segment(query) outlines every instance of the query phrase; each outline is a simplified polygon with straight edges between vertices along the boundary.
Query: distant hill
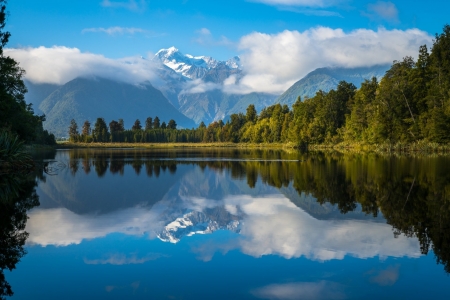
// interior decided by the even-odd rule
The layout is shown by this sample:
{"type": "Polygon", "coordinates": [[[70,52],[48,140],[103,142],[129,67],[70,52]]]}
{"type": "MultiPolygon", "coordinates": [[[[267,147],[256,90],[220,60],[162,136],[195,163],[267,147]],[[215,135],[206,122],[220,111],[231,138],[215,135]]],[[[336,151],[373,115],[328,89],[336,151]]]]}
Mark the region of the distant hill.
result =
{"type": "Polygon", "coordinates": [[[320,90],[327,92],[337,87],[338,83],[343,80],[354,84],[358,88],[365,79],[370,79],[375,76],[380,80],[384,75],[386,71],[390,68],[390,65],[377,65],[379,66],[355,68],[320,68],[313,71],[293,85],[280,96],[275,103],[286,104],[291,107],[299,95],[303,99],[306,97],[312,97],[320,90]]]}
{"type": "Polygon", "coordinates": [[[174,119],[180,127],[190,128],[195,126],[194,122],[182,114],[165,98],[161,92],[153,87],[150,83],[146,83],[138,85],[133,85],[101,78],[85,79],[87,78],[77,78],[59,87],[40,103],[39,108],[46,115],[47,119],[44,123],[44,128],[52,132],[57,136],[67,136],[67,132],[71,119],[75,119],[80,128],[85,120],[89,120],[93,126],[98,117],[103,117],[108,124],[112,120],[124,119],[125,127],[130,129],[136,119],[140,119],[141,123],[144,124],[147,117],[153,117],[158,116],[160,120],[167,123],[170,119],[174,119]]]}
{"type": "Polygon", "coordinates": [[[43,100],[49,96],[49,95],[60,87],[60,85],[44,83],[42,84],[36,84],[26,80],[24,82],[26,86],[28,91],[25,95],[25,99],[27,103],[31,103],[33,104],[33,108],[36,114],[40,114],[44,113],[39,109],[39,107],[43,100]]]}

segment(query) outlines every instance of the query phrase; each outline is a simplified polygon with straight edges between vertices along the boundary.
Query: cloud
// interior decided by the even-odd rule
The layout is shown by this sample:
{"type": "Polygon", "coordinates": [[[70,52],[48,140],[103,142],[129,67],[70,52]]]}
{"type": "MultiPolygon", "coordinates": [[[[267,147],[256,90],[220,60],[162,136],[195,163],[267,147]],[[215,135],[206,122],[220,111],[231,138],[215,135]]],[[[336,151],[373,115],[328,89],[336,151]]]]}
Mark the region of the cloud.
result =
{"type": "Polygon", "coordinates": [[[308,299],[313,300],[318,299],[345,299],[347,298],[343,292],[343,287],[339,284],[327,281],[321,281],[319,282],[300,282],[281,284],[274,284],[256,289],[251,292],[254,296],[264,299],[290,300],[301,299],[308,299]]]}
{"type": "Polygon", "coordinates": [[[102,7],[119,8],[124,8],[133,11],[144,11],[147,7],[147,1],[143,0],[139,1],[134,0],[124,1],[118,1],[104,0],[100,3],[102,7]]]}
{"type": "Polygon", "coordinates": [[[162,227],[158,219],[158,215],[141,207],[135,207],[104,215],[78,215],[64,208],[52,209],[36,209],[30,212],[26,229],[30,234],[27,244],[45,246],[49,245],[66,246],[73,244],[79,244],[84,240],[101,238],[111,233],[122,233],[127,235],[138,236],[148,235],[154,237],[151,232],[159,231],[162,227]]]}
{"type": "Polygon", "coordinates": [[[189,94],[202,93],[222,88],[223,87],[219,84],[211,82],[204,82],[203,80],[199,79],[195,79],[187,82],[181,94],[189,94]]]}
{"type": "Polygon", "coordinates": [[[345,32],[341,29],[334,29],[326,27],[316,27],[301,32],[288,30],[275,34],[268,34],[257,32],[252,33],[241,38],[238,47],[241,52],[240,56],[244,71],[244,77],[234,84],[225,85],[224,90],[231,93],[265,92],[277,94],[283,92],[293,84],[315,69],[322,67],[336,66],[341,67],[365,67],[383,64],[390,64],[395,60],[400,60],[406,56],[416,56],[420,45],[426,44],[430,45],[433,38],[425,32],[417,29],[401,30],[389,30],[381,28],[375,31],[367,29],[359,29],[349,32],[345,32]]]}
{"type": "Polygon", "coordinates": [[[122,27],[114,26],[116,27],[102,28],[104,27],[94,28],[86,28],[82,30],[82,33],[91,32],[98,32],[105,33],[109,35],[118,35],[129,34],[133,35],[137,33],[147,33],[150,31],[141,28],[127,27],[122,27]]]}
{"type": "Polygon", "coordinates": [[[12,49],[5,49],[5,54],[11,56],[20,63],[20,66],[26,70],[25,78],[35,83],[44,83],[63,84],[78,77],[97,76],[106,78],[135,84],[155,78],[154,71],[155,67],[151,61],[138,57],[134,57],[119,59],[110,59],[98,54],[84,53],[78,49],[58,46],[49,48],[45,47],[12,49]]]}
{"type": "Polygon", "coordinates": [[[122,254],[113,254],[108,257],[104,259],[98,259],[90,260],[86,258],[84,260],[85,263],[91,265],[103,265],[107,264],[114,265],[121,265],[138,264],[142,264],[146,262],[158,259],[162,257],[167,257],[167,255],[156,253],[150,253],[142,257],[138,257],[137,254],[132,254],[128,256],[126,254],[122,254]]]}
{"type": "Polygon", "coordinates": [[[392,22],[398,22],[398,12],[397,8],[394,3],[390,2],[379,1],[377,2],[368,4],[367,8],[368,12],[362,14],[374,20],[379,19],[381,19],[392,22]]]}

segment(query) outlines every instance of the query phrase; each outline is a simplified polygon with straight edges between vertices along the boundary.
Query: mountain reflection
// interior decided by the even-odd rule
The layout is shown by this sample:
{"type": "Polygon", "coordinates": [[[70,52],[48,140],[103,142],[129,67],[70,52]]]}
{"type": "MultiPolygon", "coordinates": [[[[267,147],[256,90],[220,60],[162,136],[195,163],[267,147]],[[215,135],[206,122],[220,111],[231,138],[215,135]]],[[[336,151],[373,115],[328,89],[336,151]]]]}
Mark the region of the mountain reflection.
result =
{"type": "Polygon", "coordinates": [[[450,158],[445,156],[407,157],[371,154],[305,153],[275,151],[225,150],[168,150],[164,151],[126,150],[78,150],[60,153],[60,159],[68,159],[69,172],[52,177],[52,181],[40,187],[45,198],[44,209],[33,210],[28,228],[31,234],[29,242],[44,245],[66,245],[116,232],[137,235],[146,235],[175,243],[185,236],[224,229],[236,232],[240,235],[230,244],[196,250],[202,259],[209,260],[216,251],[236,249],[253,256],[276,254],[287,258],[303,256],[318,260],[339,259],[348,254],[356,257],[403,256],[415,257],[433,250],[439,263],[443,264],[446,271],[450,272],[450,236],[448,229],[450,225],[450,158]],[[98,179],[91,178],[93,169],[98,179]],[[59,220],[64,220],[64,224],[56,224],[59,220]],[[389,225],[383,224],[383,216],[389,225]]]}

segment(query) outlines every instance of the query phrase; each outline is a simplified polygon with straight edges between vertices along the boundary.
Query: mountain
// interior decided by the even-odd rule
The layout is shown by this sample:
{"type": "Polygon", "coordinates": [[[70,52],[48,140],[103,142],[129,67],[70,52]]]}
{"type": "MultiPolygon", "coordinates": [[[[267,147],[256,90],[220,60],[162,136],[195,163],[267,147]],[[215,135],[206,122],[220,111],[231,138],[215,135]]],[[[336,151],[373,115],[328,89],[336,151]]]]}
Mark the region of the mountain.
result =
{"type": "Polygon", "coordinates": [[[181,53],[176,47],[171,47],[167,49],[162,49],[157,52],[152,60],[153,61],[158,61],[162,63],[172,69],[176,72],[188,78],[193,79],[202,78],[208,70],[215,67],[218,63],[215,59],[207,56],[199,56],[185,55],[181,53]]]}
{"type": "Polygon", "coordinates": [[[39,107],[43,100],[49,96],[49,95],[60,87],[59,85],[46,83],[36,84],[31,82],[27,80],[23,80],[26,86],[28,91],[25,95],[25,99],[27,103],[33,103],[33,108],[36,114],[40,114],[44,113],[39,109],[39,107]]]}
{"type": "Polygon", "coordinates": [[[162,49],[155,54],[152,61],[160,64],[157,72],[160,82],[155,85],[171,102],[181,113],[192,119],[198,124],[203,121],[206,124],[216,121],[225,119],[234,113],[245,112],[248,105],[253,104],[259,112],[265,106],[273,104],[278,96],[264,93],[236,94],[225,93],[222,89],[222,85],[227,78],[234,75],[238,80],[242,75],[240,58],[236,56],[226,61],[219,61],[207,56],[201,56],[183,55],[175,46],[167,49],[162,49]],[[208,87],[197,92],[196,88],[199,81],[208,87]],[[173,73],[168,70],[169,68],[173,73]]]}
{"type": "Polygon", "coordinates": [[[108,124],[112,120],[124,119],[125,127],[130,129],[136,119],[140,119],[143,124],[146,118],[158,116],[161,121],[167,122],[171,119],[174,119],[180,127],[190,128],[195,126],[194,122],[182,114],[164,97],[162,93],[147,82],[139,85],[134,85],[102,78],[95,78],[91,79],[83,78],[77,78],[61,86],[47,97],[39,106],[40,110],[45,113],[47,119],[44,123],[44,128],[49,130],[57,136],[67,136],[67,129],[70,124],[71,119],[75,119],[80,128],[85,120],[89,120],[93,126],[98,117],[103,117],[108,124]]]}
{"type": "Polygon", "coordinates": [[[358,88],[365,79],[371,79],[372,77],[376,77],[380,80],[384,75],[386,71],[390,68],[390,65],[379,65],[371,67],[349,68],[336,68],[338,67],[321,68],[314,70],[298,81],[282,94],[276,101],[276,103],[285,104],[291,107],[299,95],[303,99],[306,97],[313,97],[319,89],[326,92],[336,88],[340,81],[344,80],[353,84],[358,88]]]}

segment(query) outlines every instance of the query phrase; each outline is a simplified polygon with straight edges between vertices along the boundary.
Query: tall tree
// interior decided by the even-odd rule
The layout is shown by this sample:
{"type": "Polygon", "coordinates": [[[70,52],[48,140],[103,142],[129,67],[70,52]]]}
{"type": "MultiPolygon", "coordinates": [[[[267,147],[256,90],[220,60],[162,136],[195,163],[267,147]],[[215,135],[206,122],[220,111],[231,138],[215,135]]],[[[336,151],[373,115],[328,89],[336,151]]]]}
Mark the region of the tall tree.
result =
{"type": "Polygon", "coordinates": [[[145,124],[145,128],[146,132],[147,130],[151,130],[153,127],[153,119],[151,117],[147,117],[145,124]]]}
{"type": "Polygon", "coordinates": [[[78,141],[79,132],[78,131],[78,126],[75,120],[73,119],[72,119],[70,124],[68,132],[70,141],[74,142],[78,141]]]}
{"type": "Polygon", "coordinates": [[[153,128],[155,129],[159,129],[160,127],[160,120],[157,115],[153,121],[153,128]]]}
{"type": "Polygon", "coordinates": [[[94,123],[94,128],[92,131],[93,138],[95,142],[107,142],[108,140],[109,135],[107,126],[105,120],[102,118],[97,118],[95,125],[94,123]]]}
{"type": "Polygon", "coordinates": [[[171,119],[171,121],[170,119],[167,125],[167,128],[170,129],[176,129],[177,125],[178,124],[174,121],[176,120],[171,119]]]}
{"type": "Polygon", "coordinates": [[[133,125],[132,128],[132,130],[141,130],[142,128],[141,123],[139,119],[136,119],[136,120],[133,125]]]}
{"type": "Polygon", "coordinates": [[[257,113],[254,105],[252,104],[251,104],[247,107],[246,114],[246,121],[254,124],[256,121],[257,117],[257,113]]]}

